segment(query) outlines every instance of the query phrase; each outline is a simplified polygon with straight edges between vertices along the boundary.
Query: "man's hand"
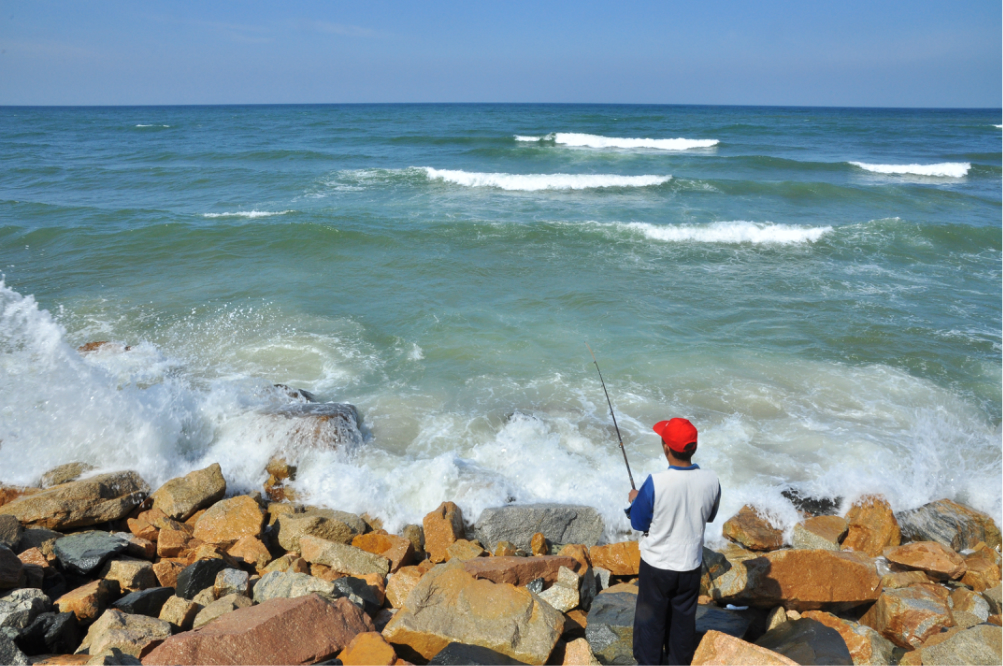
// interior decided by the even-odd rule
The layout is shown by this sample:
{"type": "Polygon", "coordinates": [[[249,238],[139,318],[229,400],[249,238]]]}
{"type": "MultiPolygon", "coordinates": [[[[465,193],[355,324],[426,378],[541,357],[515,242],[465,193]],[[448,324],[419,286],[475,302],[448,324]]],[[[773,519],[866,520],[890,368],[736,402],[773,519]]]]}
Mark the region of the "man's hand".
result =
{"type": "Polygon", "coordinates": [[[631,504],[635,500],[638,495],[638,491],[636,490],[631,490],[628,495],[629,501],[631,504]]]}

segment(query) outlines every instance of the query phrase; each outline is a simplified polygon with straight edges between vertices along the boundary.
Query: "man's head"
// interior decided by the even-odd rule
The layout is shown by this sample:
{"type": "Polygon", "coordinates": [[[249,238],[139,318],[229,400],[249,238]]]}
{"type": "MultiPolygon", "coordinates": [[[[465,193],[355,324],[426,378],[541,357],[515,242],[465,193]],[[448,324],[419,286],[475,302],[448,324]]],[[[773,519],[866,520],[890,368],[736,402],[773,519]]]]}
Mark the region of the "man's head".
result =
{"type": "Polygon", "coordinates": [[[672,458],[679,462],[690,464],[691,458],[697,447],[697,430],[687,419],[679,418],[674,418],[667,421],[661,421],[653,426],[653,430],[662,438],[663,450],[672,464],[672,458]]]}

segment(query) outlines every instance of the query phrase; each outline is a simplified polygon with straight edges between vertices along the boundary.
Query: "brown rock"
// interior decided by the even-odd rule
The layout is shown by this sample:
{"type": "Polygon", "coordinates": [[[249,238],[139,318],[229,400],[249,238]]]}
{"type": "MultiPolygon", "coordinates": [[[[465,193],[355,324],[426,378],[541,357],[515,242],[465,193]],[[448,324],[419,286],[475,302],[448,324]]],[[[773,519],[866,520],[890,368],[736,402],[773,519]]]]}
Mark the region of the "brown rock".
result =
{"type": "Polygon", "coordinates": [[[55,602],[60,612],[73,612],[80,623],[86,625],[94,621],[101,615],[111,602],[119,596],[120,591],[117,581],[100,579],[77,588],[59,597],[55,602]]]}
{"type": "Polygon", "coordinates": [[[218,463],[213,463],[209,467],[191,472],[183,477],[175,478],[168,481],[151,495],[153,506],[172,518],[183,521],[192,516],[196,511],[209,507],[222,499],[226,491],[226,483],[218,463]]]}
{"type": "Polygon", "coordinates": [[[86,473],[96,469],[94,466],[83,462],[70,462],[56,467],[44,473],[39,482],[39,486],[43,489],[77,480],[81,476],[86,473]]]}
{"type": "Polygon", "coordinates": [[[922,650],[912,650],[907,652],[899,659],[898,666],[923,666],[922,655],[922,650]]]}
{"type": "Polygon", "coordinates": [[[167,622],[172,625],[174,632],[186,631],[191,630],[195,619],[202,607],[199,603],[176,596],[172,596],[164,604],[159,615],[159,619],[167,622]]]}
{"type": "Polygon", "coordinates": [[[401,531],[400,536],[409,540],[412,544],[415,554],[415,558],[419,560],[424,559],[425,555],[424,544],[424,532],[422,526],[411,524],[407,524],[401,531]]]}
{"type": "Polygon", "coordinates": [[[230,499],[219,501],[209,508],[195,526],[194,537],[206,543],[218,544],[234,542],[245,536],[257,536],[261,534],[264,523],[264,514],[257,502],[249,496],[237,496],[230,499]]]}
{"type": "MultiPolygon", "coordinates": [[[[187,551],[185,559],[187,564],[191,564],[197,561],[209,559],[220,559],[225,561],[230,568],[238,568],[237,562],[229,556],[221,545],[213,544],[200,544],[192,550],[187,551]]],[[[188,545],[192,546],[195,540],[188,545]]]]}
{"type": "Polygon", "coordinates": [[[319,564],[309,564],[309,574],[312,576],[328,582],[332,582],[335,580],[346,577],[346,574],[336,571],[330,567],[319,564]]]}
{"type": "Polygon", "coordinates": [[[589,555],[594,567],[608,569],[613,575],[624,576],[635,576],[639,574],[640,560],[639,544],[635,541],[627,541],[601,546],[594,546],[589,549],[589,555]]]}
{"type": "Polygon", "coordinates": [[[533,534],[530,541],[531,555],[534,556],[544,556],[549,554],[549,547],[545,535],[542,533],[538,532],[533,534]]]}
{"type": "Polygon", "coordinates": [[[446,549],[446,560],[449,561],[455,559],[460,561],[464,561],[473,559],[488,555],[488,553],[482,548],[478,542],[464,539],[458,539],[446,549]]]}
{"type": "Polygon", "coordinates": [[[350,544],[365,551],[383,556],[390,561],[390,573],[396,572],[400,567],[408,565],[412,562],[414,555],[414,548],[411,541],[403,537],[372,532],[367,534],[354,537],[350,544]]]}
{"type": "Polygon", "coordinates": [[[30,564],[42,567],[44,575],[48,576],[55,572],[49,560],[44,556],[39,548],[31,548],[22,552],[18,555],[18,559],[26,565],[30,564]]]}
{"type": "Polygon", "coordinates": [[[930,666],[944,664],[985,664],[994,665],[1000,663],[1003,650],[1003,634],[999,627],[981,624],[955,633],[947,639],[932,646],[925,645],[921,651],[923,664],[930,666]]]}
{"type": "Polygon", "coordinates": [[[806,611],[802,617],[813,619],[837,631],[843,639],[849,651],[855,665],[877,666],[891,663],[894,645],[871,627],[840,618],[824,611],[806,611]]]}
{"type": "Polygon", "coordinates": [[[901,512],[898,516],[904,536],[910,541],[936,541],[957,552],[973,548],[980,542],[984,542],[991,548],[998,548],[1001,544],[1000,531],[992,517],[948,499],[942,499],[913,510],[901,512]]]}
{"type": "Polygon", "coordinates": [[[559,641],[547,663],[562,666],[596,666],[600,664],[585,637],[577,637],[569,640],[559,641]]]}
{"type": "Polygon", "coordinates": [[[695,666],[700,665],[710,666],[740,664],[748,666],[798,666],[796,662],[780,654],[718,631],[710,630],[704,636],[697,648],[691,663],[695,666]]]}
{"type": "Polygon", "coordinates": [[[814,549],[839,550],[841,541],[847,532],[848,525],[845,519],[838,516],[823,515],[809,518],[794,526],[791,541],[793,549],[814,549]]]}
{"type": "Polygon", "coordinates": [[[495,583],[505,583],[521,587],[538,578],[543,578],[546,584],[552,584],[557,581],[559,571],[562,566],[575,570],[578,564],[576,560],[563,556],[520,557],[507,556],[503,557],[479,558],[463,562],[463,567],[467,573],[477,579],[488,580],[495,583]]]}
{"type": "Polygon", "coordinates": [[[386,597],[392,607],[398,609],[403,607],[408,595],[418,583],[424,574],[418,567],[412,566],[406,566],[400,568],[397,572],[391,575],[387,583],[386,590],[386,597]]]}
{"type": "Polygon", "coordinates": [[[149,487],[136,472],[125,471],[99,475],[83,480],[64,484],[21,497],[0,506],[0,514],[14,515],[23,526],[42,527],[58,530],[89,526],[124,518],[145,499],[149,487]]]}
{"type": "Polygon", "coordinates": [[[127,527],[132,534],[138,537],[157,543],[159,536],[159,529],[144,520],[137,518],[127,518],[127,527]]]}
{"type": "Polygon", "coordinates": [[[301,597],[272,599],[251,607],[232,611],[198,630],[175,635],[151,652],[142,662],[147,665],[164,664],[310,664],[331,658],[344,649],[357,634],[374,630],[372,622],[359,608],[343,597],[331,602],[314,593],[301,597]]]}
{"type": "Polygon", "coordinates": [[[886,549],[884,555],[888,561],[906,568],[924,571],[930,576],[938,580],[957,579],[964,575],[967,569],[964,558],[939,543],[931,541],[911,543],[886,549]]]}
{"type": "Polygon", "coordinates": [[[34,666],[77,666],[87,664],[91,657],[89,654],[72,655],[66,654],[64,655],[54,655],[43,658],[33,658],[32,662],[34,666]]]}
{"type": "Polygon", "coordinates": [[[272,559],[271,554],[267,547],[259,537],[248,535],[237,540],[226,552],[237,562],[259,573],[263,573],[265,568],[272,559]]]}
{"type": "Polygon", "coordinates": [[[311,514],[284,514],[279,516],[277,520],[278,532],[277,539],[280,545],[288,551],[301,551],[300,540],[303,536],[311,536],[326,540],[343,544],[351,544],[353,540],[359,531],[345,522],[326,516],[311,514]]]}
{"type": "Polygon", "coordinates": [[[565,613],[565,624],[562,635],[565,640],[569,641],[575,638],[584,637],[586,628],[588,623],[588,616],[586,612],[580,609],[574,609],[565,613]]]}
{"type": "Polygon", "coordinates": [[[41,490],[37,488],[13,486],[7,486],[0,484],[0,507],[20,497],[37,493],[41,490]]]}
{"type": "Polygon", "coordinates": [[[959,587],[951,591],[950,596],[951,600],[952,614],[956,615],[959,611],[971,613],[979,618],[980,622],[986,621],[990,613],[990,608],[988,603],[981,594],[963,587],[959,587]]]}
{"type": "Polygon", "coordinates": [[[750,550],[759,551],[766,551],[778,549],[783,545],[783,531],[773,526],[764,515],[760,513],[752,505],[744,505],[737,514],[724,523],[722,530],[724,536],[750,550]]]}
{"type": "Polygon", "coordinates": [[[984,591],[1000,585],[1001,577],[1000,554],[991,548],[987,547],[984,543],[980,543],[976,548],[975,552],[965,557],[966,574],[962,577],[961,582],[978,591],[984,591]]]}
{"type": "Polygon", "coordinates": [[[871,627],[899,646],[908,649],[918,648],[931,636],[953,625],[948,599],[949,595],[946,589],[933,584],[926,584],[900,589],[884,590],[875,604],[861,619],[860,623],[871,627]]]}
{"type": "Polygon", "coordinates": [[[100,573],[100,577],[109,580],[116,581],[122,591],[135,591],[159,586],[158,578],[155,574],[151,563],[143,560],[113,560],[106,563],[100,573]]]}
{"type": "Polygon", "coordinates": [[[157,556],[171,558],[180,556],[188,548],[188,544],[192,537],[188,531],[167,528],[159,530],[157,540],[157,556]]]}
{"type": "Polygon", "coordinates": [[[924,584],[933,582],[931,578],[921,571],[905,571],[903,572],[895,572],[882,576],[881,584],[882,588],[888,588],[895,589],[907,587],[917,584],[924,584]]]}
{"type": "Polygon", "coordinates": [[[1003,617],[999,614],[996,614],[988,616],[987,623],[997,626],[1003,626],[1003,617]]]}
{"type": "Polygon", "coordinates": [[[462,513],[459,507],[452,502],[443,502],[439,507],[425,516],[423,520],[423,527],[425,542],[424,547],[429,559],[434,563],[446,561],[446,551],[456,540],[464,537],[464,530],[462,513]]]}
{"type": "Polygon", "coordinates": [[[510,541],[499,541],[493,554],[496,557],[515,556],[518,552],[516,547],[510,541]]]}
{"type": "Polygon", "coordinates": [[[157,645],[171,635],[171,629],[169,623],[155,618],[125,613],[115,609],[108,609],[90,627],[77,652],[87,651],[91,654],[96,655],[113,648],[137,658],[157,645]]]}
{"type": "Polygon", "coordinates": [[[241,594],[233,593],[222,597],[206,605],[196,616],[193,622],[193,629],[198,629],[206,625],[224,615],[239,609],[250,607],[253,603],[249,597],[241,594]]]}
{"type": "Polygon", "coordinates": [[[879,556],[886,547],[899,545],[901,541],[901,533],[896,519],[888,502],[882,496],[865,496],[854,503],[846,516],[848,525],[847,534],[841,545],[843,550],[851,550],[865,553],[873,557],[879,556]]]}
{"type": "Polygon", "coordinates": [[[588,568],[592,566],[588,548],[580,544],[567,544],[561,548],[557,555],[566,557],[570,557],[574,559],[579,563],[579,567],[576,569],[576,573],[583,574],[588,568]]]}
{"type": "Polygon", "coordinates": [[[300,573],[311,574],[311,565],[297,554],[293,553],[287,553],[287,554],[272,561],[264,569],[263,574],[277,571],[282,572],[300,573]]]}
{"type": "Polygon", "coordinates": [[[359,576],[354,576],[354,578],[358,578],[364,581],[372,594],[377,599],[377,603],[382,605],[384,601],[386,592],[387,578],[380,574],[364,574],[359,576]]]}
{"type": "Polygon", "coordinates": [[[372,573],[377,573],[385,576],[389,571],[390,564],[388,559],[380,555],[375,555],[349,545],[333,542],[311,536],[303,536],[300,540],[303,559],[313,564],[320,564],[330,567],[336,571],[350,575],[358,575],[372,573]]]}
{"type": "Polygon", "coordinates": [[[391,666],[397,661],[397,656],[393,648],[384,639],[380,633],[374,632],[363,632],[356,635],[345,649],[338,655],[338,659],[346,666],[365,666],[369,665],[384,666],[391,666]]]}
{"type": "Polygon", "coordinates": [[[128,541],[126,553],[134,557],[149,560],[153,560],[157,555],[157,544],[146,539],[138,537],[128,532],[118,532],[117,535],[128,541]]]}
{"type": "Polygon", "coordinates": [[[184,564],[178,562],[167,560],[162,560],[154,564],[152,568],[154,573],[158,580],[160,586],[174,588],[177,584],[177,577],[184,568],[184,564]]]}

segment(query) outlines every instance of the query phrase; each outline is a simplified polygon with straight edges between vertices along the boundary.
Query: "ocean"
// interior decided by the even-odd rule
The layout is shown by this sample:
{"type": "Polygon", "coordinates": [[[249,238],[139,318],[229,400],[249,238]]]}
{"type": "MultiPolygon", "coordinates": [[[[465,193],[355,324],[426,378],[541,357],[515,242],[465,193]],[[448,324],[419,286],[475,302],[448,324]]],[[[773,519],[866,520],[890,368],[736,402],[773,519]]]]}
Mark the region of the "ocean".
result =
{"type": "Polygon", "coordinates": [[[302,500],[383,518],[389,530],[417,521],[444,500],[456,501],[469,522],[488,506],[548,501],[589,504],[603,512],[609,539],[625,535],[628,480],[600,382],[585,343],[596,351],[637,483],[666,465],[651,424],[675,416],[689,417],[701,432],[696,462],[717,472],[723,484],[722,517],[751,502],[789,528],[799,517],[783,491],[850,502],[864,493],[883,493],[897,511],[949,496],[1001,519],[1001,111],[578,105],[320,105],[0,109],[0,483],[30,483],[57,464],[79,460],[107,469],[135,468],[152,485],[218,461],[233,491],[261,489],[265,463],[290,437],[259,414],[284,398],[270,387],[278,382],[359,407],[365,439],[339,449],[304,452],[295,486],[302,500]],[[132,348],[80,355],[77,345],[106,339],[132,348]]]}

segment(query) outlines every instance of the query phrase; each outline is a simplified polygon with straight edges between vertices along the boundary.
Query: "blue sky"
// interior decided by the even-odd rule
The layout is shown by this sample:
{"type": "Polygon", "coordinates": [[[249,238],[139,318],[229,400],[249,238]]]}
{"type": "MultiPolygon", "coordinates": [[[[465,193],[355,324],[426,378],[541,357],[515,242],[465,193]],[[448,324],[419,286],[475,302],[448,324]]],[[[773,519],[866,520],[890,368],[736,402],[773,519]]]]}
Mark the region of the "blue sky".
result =
{"type": "Polygon", "coordinates": [[[319,2],[149,2],[0,0],[0,104],[176,104],[394,102],[562,102],[943,107],[1001,107],[1001,3],[995,0],[735,2],[719,0],[676,2],[319,2]]]}

